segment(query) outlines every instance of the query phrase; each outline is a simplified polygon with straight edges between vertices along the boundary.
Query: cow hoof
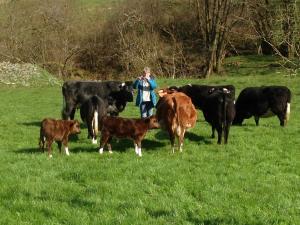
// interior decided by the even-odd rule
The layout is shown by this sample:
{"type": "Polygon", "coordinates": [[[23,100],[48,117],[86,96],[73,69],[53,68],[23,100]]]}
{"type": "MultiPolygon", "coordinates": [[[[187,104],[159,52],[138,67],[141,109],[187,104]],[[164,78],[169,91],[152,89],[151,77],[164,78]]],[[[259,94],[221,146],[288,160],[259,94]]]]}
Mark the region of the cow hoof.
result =
{"type": "Polygon", "coordinates": [[[52,158],[53,157],[51,153],[49,156],[49,158],[52,158]]]}
{"type": "Polygon", "coordinates": [[[92,139],[92,144],[97,144],[97,139],[92,139]]]}
{"type": "Polygon", "coordinates": [[[111,154],[114,152],[110,151],[108,152],[111,154]]]}
{"type": "Polygon", "coordinates": [[[99,154],[103,154],[103,148],[100,148],[99,150],[99,154]]]}

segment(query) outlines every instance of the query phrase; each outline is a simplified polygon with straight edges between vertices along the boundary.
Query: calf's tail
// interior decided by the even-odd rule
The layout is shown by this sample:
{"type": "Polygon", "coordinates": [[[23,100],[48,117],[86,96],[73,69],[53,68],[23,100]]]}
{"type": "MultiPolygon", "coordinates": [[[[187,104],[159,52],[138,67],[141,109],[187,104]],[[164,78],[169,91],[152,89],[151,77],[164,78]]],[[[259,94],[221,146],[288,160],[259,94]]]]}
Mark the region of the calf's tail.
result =
{"type": "Polygon", "coordinates": [[[41,150],[44,149],[45,139],[44,132],[43,134],[43,129],[41,126],[40,131],[39,146],[39,147],[41,150]]]}

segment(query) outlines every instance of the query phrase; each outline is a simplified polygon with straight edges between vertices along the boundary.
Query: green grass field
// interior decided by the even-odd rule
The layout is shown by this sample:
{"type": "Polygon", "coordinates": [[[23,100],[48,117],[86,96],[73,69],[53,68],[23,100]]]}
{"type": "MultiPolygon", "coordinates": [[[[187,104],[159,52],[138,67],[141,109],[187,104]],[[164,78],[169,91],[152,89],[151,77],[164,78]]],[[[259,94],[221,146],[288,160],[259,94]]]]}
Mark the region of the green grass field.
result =
{"type": "MultiPolygon", "coordinates": [[[[139,158],[135,155],[132,142],[128,140],[114,141],[112,145],[114,152],[111,156],[106,151],[101,157],[98,153],[98,146],[92,144],[87,138],[87,129],[82,125],[82,133],[69,142],[70,156],[59,154],[57,146],[53,144],[53,158],[49,159],[46,153],[42,153],[38,150],[39,124],[44,117],[59,118],[62,104],[61,88],[57,86],[15,87],[0,86],[0,224],[179,224],[201,224],[208,225],[227,224],[254,225],[277,224],[300,224],[300,117],[300,99],[300,76],[285,76],[284,71],[269,71],[258,67],[256,62],[251,62],[246,58],[233,58],[241,63],[239,69],[231,68],[228,76],[216,77],[206,80],[180,80],[158,79],[159,88],[169,85],[181,85],[189,83],[206,84],[235,84],[237,96],[243,87],[275,84],[288,86],[292,91],[291,118],[286,128],[279,127],[279,121],[276,117],[261,119],[260,126],[256,127],[253,118],[245,121],[244,126],[231,128],[228,145],[216,145],[217,140],[210,138],[211,128],[204,120],[200,111],[197,126],[189,131],[186,135],[183,153],[176,152],[172,154],[167,134],[159,130],[153,130],[148,133],[142,145],[143,157],[139,158]]],[[[139,117],[138,108],[130,102],[121,116],[128,117],[139,117]]],[[[75,115],[79,118],[79,112],[75,115]]]]}

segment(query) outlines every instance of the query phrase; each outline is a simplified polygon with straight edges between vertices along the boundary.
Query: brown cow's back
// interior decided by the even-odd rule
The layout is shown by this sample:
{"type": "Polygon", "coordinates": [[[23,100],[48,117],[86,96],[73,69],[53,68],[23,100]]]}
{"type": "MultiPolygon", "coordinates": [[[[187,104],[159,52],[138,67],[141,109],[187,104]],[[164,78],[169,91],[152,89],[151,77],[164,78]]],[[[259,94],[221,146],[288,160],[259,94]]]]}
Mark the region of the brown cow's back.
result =
{"type": "Polygon", "coordinates": [[[179,92],[171,92],[166,91],[165,94],[162,94],[157,106],[156,116],[162,128],[167,130],[169,134],[172,146],[174,152],[174,144],[175,136],[177,136],[179,140],[179,146],[181,152],[181,148],[182,147],[184,135],[187,129],[195,126],[197,118],[197,112],[191,100],[188,96],[183,93],[179,92]]]}

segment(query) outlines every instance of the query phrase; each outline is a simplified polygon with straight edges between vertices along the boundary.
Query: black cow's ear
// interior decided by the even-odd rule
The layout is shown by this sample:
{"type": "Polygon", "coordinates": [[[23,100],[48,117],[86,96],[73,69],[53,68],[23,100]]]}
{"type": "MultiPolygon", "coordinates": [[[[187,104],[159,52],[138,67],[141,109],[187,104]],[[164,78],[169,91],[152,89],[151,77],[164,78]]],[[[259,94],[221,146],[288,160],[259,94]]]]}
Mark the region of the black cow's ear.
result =
{"type": "Polygon", "coordinates": [[[125,85],[128,86],[133,86],[133,81],[125,81],[125,85]]]}
{"type": "Polygon", "coordinates": [[[125,82],[121,82],[123,83],[119,84],[119,87],[121,90],[125,88],[126,87],[126,83],[125,82]]]}
{"type": "Polygon", "coordinates": [[[210,94],[215,91],[215,88],[211,88],[208,92],[210,94]]]}

